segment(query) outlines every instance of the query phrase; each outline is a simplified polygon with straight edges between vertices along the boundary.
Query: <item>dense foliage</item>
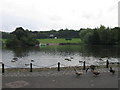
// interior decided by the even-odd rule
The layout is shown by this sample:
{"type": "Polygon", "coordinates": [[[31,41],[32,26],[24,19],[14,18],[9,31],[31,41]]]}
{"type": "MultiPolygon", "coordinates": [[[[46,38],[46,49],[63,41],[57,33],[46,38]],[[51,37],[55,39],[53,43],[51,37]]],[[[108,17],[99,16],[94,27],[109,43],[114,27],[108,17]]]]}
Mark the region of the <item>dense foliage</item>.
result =
{"type": "MultiPolygon", "coordinates": [[[[79,38],[79,31],[77,30],[61,29],[58,31],[54,30],[48,31],[35,31],[25,30],[29,35],[30,36],[35,39],[40,39],[51,38],[55,37],[60,38],[79,38]],[[53,37],[50,36],[53,35],[53,37]]],[[[12,36],[8,33],[4,32],[2,32],[2,37],[3,39],[7,39],[11,37],[12,36]]]]}
{"type": "Polygon", "coordinates": [[[87,44],[96,45],[117,45],[119,44],[120,46],[120,29],[119,27],[111,28],[107,27],[109,28],[104,27],[106,26],[101,25],[99,28],[93,28],[95,29],[88,28],[84,29],[84,28],[79,29],[81,30],[77,30],[61,29],[57,31],[56,30],[46,31],[31,31],[27,29],[25,30],[21,27],[16,28],[16,30],[10,33],[2,32],[2,38],[7,40],[6,43],[7,46],[32,46],[39,43],[37,40],[37,39],[41,39],[56,38],[54,37],[59,38],[71,39],[74,38],[79,38],[81,39],[83,43],[87,44]]]}
{"type": "Polygon", "coordinates": [[[79,34],[81,39],[85,44],[89,44],[94,45],[94,44],[109,45],[113,45],[120,44],[120,28],[119,27],[111,28],[112,29],[108,28],[107,28],[102,25],[101,24],[100,28],[96,28],[92,29],[88,28],[86,29],[82,29],[80,30],[80,34],[79,34]]]}
{"type": "Polygon", "coordinates": [[[10,37],[12,38],[7,39],[6,44],[7,47],[15,47],[28,46],[35,46],[35,45],[40,43],[35,39],[32,38],[27,31],[25,31],[22,27],[18,27],[17,29],[16,27],[16,30],[9,34],[12,35],[10,37]]]}

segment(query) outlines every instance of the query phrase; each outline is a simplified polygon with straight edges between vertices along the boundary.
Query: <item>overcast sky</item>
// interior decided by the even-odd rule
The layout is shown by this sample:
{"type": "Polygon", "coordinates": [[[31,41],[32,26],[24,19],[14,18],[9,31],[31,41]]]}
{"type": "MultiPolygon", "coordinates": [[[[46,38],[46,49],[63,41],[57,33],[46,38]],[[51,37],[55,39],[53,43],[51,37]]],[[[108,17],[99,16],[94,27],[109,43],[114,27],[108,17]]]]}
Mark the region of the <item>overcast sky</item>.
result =
{"type": "Polygon", "coordinates": [[[22,27],[25,29],[27,29],[35,31],[43,31],[55,29],[56,30],[68,28],[69,29],[73,29],[78,30],[81,28],[85,28],[89,27],[90,28],[98,27],[102,24],[103,25],[111,27],[115,27],[118,26],[118,1],[120,0],[0,0],[0,24],[1,22],[0,30],[9,32],[14,31],[16,27],[22,27]]]}

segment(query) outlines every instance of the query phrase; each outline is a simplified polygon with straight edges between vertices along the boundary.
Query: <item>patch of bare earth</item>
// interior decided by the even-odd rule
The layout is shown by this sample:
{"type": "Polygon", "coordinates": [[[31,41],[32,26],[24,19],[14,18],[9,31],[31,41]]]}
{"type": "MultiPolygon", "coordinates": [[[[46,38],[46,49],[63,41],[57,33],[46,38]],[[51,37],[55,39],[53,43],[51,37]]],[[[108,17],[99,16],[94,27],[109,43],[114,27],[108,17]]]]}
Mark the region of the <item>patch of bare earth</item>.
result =
{"type": "Polygon", "coordinates": [[[20,80],[22,81],[17,81],[6,83],[6,86],[9,88],[19,88],[29,85],[29,83],[25,81],[24,81],[20,80]]]}

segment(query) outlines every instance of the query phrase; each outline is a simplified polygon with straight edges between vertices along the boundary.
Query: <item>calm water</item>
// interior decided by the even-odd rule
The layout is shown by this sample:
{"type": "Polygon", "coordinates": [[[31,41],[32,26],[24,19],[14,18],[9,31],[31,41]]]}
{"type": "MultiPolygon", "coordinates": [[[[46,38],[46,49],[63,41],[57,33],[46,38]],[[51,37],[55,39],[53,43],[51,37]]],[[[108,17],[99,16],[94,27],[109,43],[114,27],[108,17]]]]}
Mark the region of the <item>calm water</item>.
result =
{"type": "Polygon", "coordinates": [[[120,57],[120,51],[119,53],[120,47],[116,46],[91,46],[73,45],[65,45],[61,46],[48,46],[44,47],[26,48],[18,48],[12,49],[2,48],[4,49],[0,50],[0,53],[2,53],[2,57],[0,59],[6,66],[6,68],[27,68],[30,66],[24,65],[31,63],[31,60],[35,60],[32,62],[34,66],[32,66],[36,68],[43,67],[57,67],[57,63],[60,62],[62,67],[67,66],[81,66],[83,64],[82,61],[86,61],[87,65],[95,64],[96,65],[101,65],[105,64],[105,63],[107,59],[111,62],[118,62],[118,60],[120,57]],[[18,59],[17,61],[13,62],[10,61],[13,60],[14,57],[17,57],[18,59]],[[72,61],[64,60],[66,59],[70,59],[72,61]],[[98,60],[102,57],[103,60],[98,60]],[[108,58],[109,56],[109,60],[108,58]]]}

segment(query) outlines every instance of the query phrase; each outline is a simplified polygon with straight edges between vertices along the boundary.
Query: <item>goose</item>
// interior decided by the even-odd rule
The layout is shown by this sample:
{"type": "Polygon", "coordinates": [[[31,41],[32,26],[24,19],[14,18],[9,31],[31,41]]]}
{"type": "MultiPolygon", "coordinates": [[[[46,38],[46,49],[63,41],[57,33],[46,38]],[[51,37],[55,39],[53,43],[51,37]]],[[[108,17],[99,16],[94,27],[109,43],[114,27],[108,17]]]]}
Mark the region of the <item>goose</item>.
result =
{"type": "Polygon", "coordinates": [[[90,69],[94,70],[96,66],[95,65],[91,65],[90,68],[90,69]]]}
{"type": "Polygon", "coordinates": [[[103,61],[103,59],[101,57],[99,60],[103,61]]]}
{"type": "Polygon", "coordinates": [[[25,66],[29,66],[29,64],[25,64],[25,66]]]}
{"type": "Polygon", "coordinates": [[[11,60],[11,62],[15,62],[17,60],[11,60]]]}
{"type": "Polygon", "coordinates": [[[111,66],[109,71],[113,74],[115,73],[115,69],[114,71],[112,68],[111,66]]]}
{"type": "Polygon", "coordinates": [[[14,57],[13,60],[17,61],[19,59],[16,57],[14,57]]]}
{"type": "Polygon", "coordinates": [[[86,69],[86,73],[88,71],[89,67],[86,69]]]}
{"type": "Polygon", "coordinates": [[[34,62],[34,60],[31,60],[31,62],[34,62]]]}
{"type": "Polygon", "coordinates": [[[92,73],[97,76],[101,73],[95,70],[91,70],[92,73]]]}
{"type": "Polygon", "coordinates": [[[83,61],[79,61],[79,63],[83,63],[83,61]]]}
{"type": "Polygon", "coordinates": [[[73,57],[70,57],[70,59],[73,59],[73,57]]]}
{"type": "Polygon", "coordinates": [[[65,60],[70,61],[72,60],[69,58],[65,58],[65,60]]]}
{"type": "Polygon", "coordinates": [[[119,64],[119,62],[116,63],[119,64]]]}
{"type": "Polygon", "coordinates": [[[110,64],[115,64],[115,62],[111,62],[110,64]]]}
{"type": "Polygon", "coordinates": [[[19,58],[15,57],[10,61],[13,62],[14,62],[18,60],[18,59],[19,58]]]}
{"type": "Polygon", "coordinates": [[[79,76],[84,74],[82,73],[84,72],[78,72],[74,67],[75,74],[79,76]]]}

